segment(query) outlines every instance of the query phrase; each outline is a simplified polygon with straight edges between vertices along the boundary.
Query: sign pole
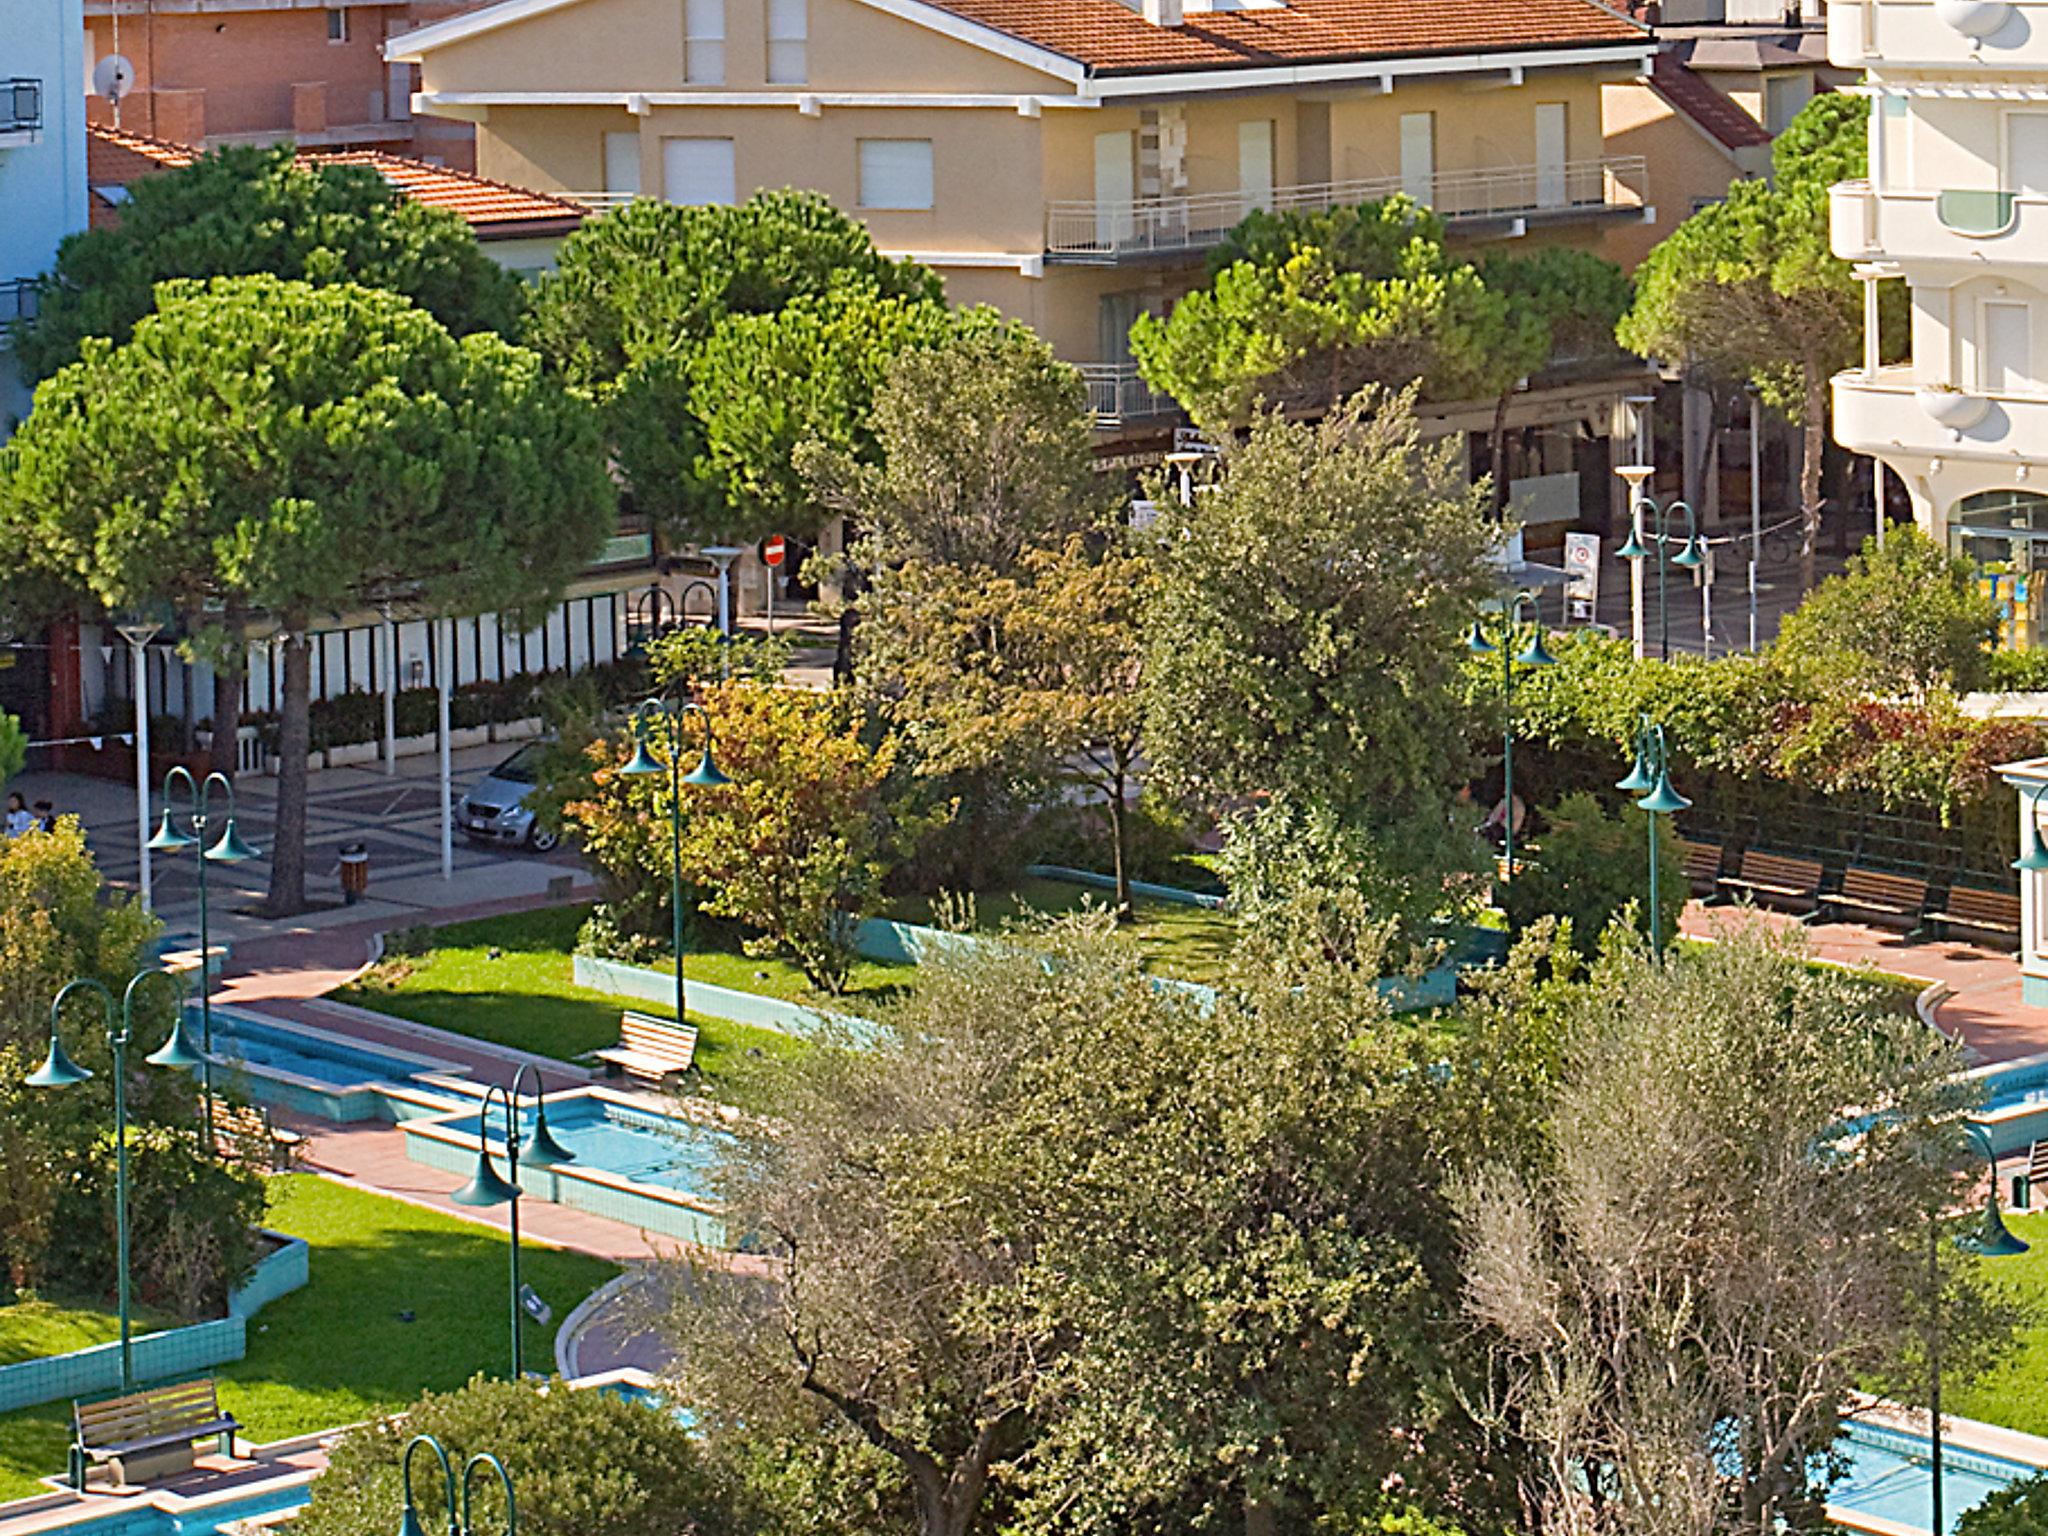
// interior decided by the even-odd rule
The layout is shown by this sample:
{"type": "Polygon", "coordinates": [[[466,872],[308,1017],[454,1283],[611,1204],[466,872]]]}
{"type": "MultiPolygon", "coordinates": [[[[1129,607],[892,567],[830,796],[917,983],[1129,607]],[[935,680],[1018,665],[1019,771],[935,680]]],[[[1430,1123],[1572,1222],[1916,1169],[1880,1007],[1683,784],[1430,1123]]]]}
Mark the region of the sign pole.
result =
{"type": "Polygon", "coordinates": [[[781,534],[774,534],[762,542],[761,551],[767,587],[767,614],[768,632],[771,636],[775,633],[774,600],[775,586],[779,576],[779,572],[787,557],[787,540],[781,534]]]}

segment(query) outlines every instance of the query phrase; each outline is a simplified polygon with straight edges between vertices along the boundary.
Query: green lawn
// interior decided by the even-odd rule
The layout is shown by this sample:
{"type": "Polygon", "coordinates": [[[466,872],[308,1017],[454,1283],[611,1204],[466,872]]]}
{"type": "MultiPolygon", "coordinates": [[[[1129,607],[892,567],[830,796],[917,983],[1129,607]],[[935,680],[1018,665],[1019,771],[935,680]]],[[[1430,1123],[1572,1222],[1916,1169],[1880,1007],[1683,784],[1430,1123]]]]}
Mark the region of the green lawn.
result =
{"type": "MultiPolygon", "coordinates": [[[[70,1304],[35,1299],[0,1308],[0,1366],[116,1341],[120,1333],[116,1312],[92,1304],[70,1304]]],[[[145,1309],[138,1308],[133,1312],[132,1336],[138,1338],[161,1327],[164,1321],[145,1309]]]]}
{"type": "MultiPolygon", "coordinates": [[[[509,1370],[507,1241],[503,1234],[309,1175],[273,1179],[269,1225],[312,1243],[309,1285],[265,1308],[249,1325],[247,1358],[219,1371],[222,1402],[257,1440],[272,1440],[356,1421],[408,1403],[426,1389],[452,1389],[477,1373],[509,1370]]],[[[552,1305],[555,1325],[525,1324],[525,1362],[530,1369],[552,1371],[554,1330],[580,1300],[620,1271],[606,1260],[524,1244],[521,1277],[552,1305]]],[[[36,1478],[63,1471],[70,1404],[56,1403],[0,1417],[0,1500],[37,1492],[36,1478]]]]}
{"type": "MultiPolygon", "coordinates": [[[[1236,938],[1235,924],[1226,914],[1211,908],[1139,899],[1135,904],[1135,920],[1123,930],[1138,944],[1148,969],[1161,975],[1199,982],[1220,981],[1236,938]]],[[[978,931],[999,929],[1004,923],[1033,913],[1054,914],[1075,911],[1087,905],[1106,908],[1113,899],[1110,892],[1058,881],[1027,876],[1013,892],[979,894],[974,902],[978,931]]],[[[924,898],[905,898],[892,903],[884,915],[900,922],[930,923],[933,903],[924,898]]]]}
{"type": "Polygon", "coordinates": [[[2009,1229],[2032,1245],[2030,1253],[2017,1257],[1983,1261],[1988,1274],[2012,1291],[2033,1313],[2032,1324],[2021,1332],[2019,1349],[2004,1366],[1967,1387],[1944,1387],[1944,1411],[2037,1435],[2048,1435],[2048,1211],[2028,1215],[2006,1217],[2009,1229]]]}
{"type": "MultiPolygon", "coordinates": [[[[578,906],[548,908],[438,929],[435,948],[426,954],[390,957],[353,985],[335,991],[334,999],[539,1054],[567,1059],[616,1043],[623,999],[573,984],[572,957],[576,935],[590,909],[578,906]]],[[[685,979],[856,1012],[863,1000],[887,995],[909,974],[908,966],[858,965],[848,996],[834,1001],[811,992],[793,966],[729,953],[687,954],[685,979]]],[[[790,1037],[771,1031],[692,1015],[700,1030],[698,1062],[711,1079],[740,1069],[750,1049],[774,1056],[794,1048],[790,1037]]],[[[653,1005],[638,1005],[660,1015],[669,1012],[653,1005]]]]}

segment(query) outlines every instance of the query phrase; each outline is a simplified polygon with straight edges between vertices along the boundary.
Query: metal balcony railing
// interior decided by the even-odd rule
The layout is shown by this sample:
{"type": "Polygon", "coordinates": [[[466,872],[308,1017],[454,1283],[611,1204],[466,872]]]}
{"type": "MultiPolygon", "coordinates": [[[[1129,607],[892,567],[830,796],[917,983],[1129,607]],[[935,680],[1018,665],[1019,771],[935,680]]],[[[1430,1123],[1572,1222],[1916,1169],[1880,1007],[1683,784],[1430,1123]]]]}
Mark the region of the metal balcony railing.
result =
{"type": "Polygon", "coordinates": [[[1178,415],[1180,406],[1169,396],[1149,387],[1140,376],[1135,364],[1082,364],[1077,367],[1086,385],[1089,410],[1098,429],[1116,429],[1136,421],[1157,420],[1178,415]]]}
{"type": "MultiPolygon", "coordinates": [[[[40,288],[36,279],[0,280],[0,329],[15,323],[34,321],[39,313],[40,288]]],[[[0,345],[4,345],[5,337],[0,334],[0,345]]]]}
{"type": "Polygon", "coordinates": [[[0,78],[0,135],[39,133],[43,125],[43,89],[41,80],[25,78],[0,78]]]}
{"type": "Polygon", "coordinates": [[[1233,192],[1115,202],[1059,201],[1047,205],[1046,254],[1056,261],[1101,264],[1148,256],[1188,253],[1208,249],[1253,211],[1312,212],[1379,200],[1404,192],[1417,196],[1454,227],[1463,221],[1561,218],[1611,212],[1640,212],[1646,205],[1646,162],[1641,155],[1604,157],[1544,166],[1522,165],[1437,174],[1423,185],[1398,177],[1281,186],[1267,193],[1233,192]]]}
{"type": "Polygon", "coordinates": [[[626,205],[637,199],[642,194],[626,192],[581,191],[565,191],[555,195],[566,201],[577,205],[594,214],[600,214],[626,205]]]}

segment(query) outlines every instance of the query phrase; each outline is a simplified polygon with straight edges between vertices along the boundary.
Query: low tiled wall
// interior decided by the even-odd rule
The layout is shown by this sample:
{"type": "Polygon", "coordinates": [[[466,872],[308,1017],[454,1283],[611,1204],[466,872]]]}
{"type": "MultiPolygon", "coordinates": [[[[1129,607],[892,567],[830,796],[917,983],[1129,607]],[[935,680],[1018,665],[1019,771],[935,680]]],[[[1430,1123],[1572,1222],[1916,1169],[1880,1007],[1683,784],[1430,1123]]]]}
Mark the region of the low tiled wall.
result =
{"type": "MultiPolygon", "coordinates": [[[[775,998],[693,981],[686,983],[686,1004],[690,1012],[797,1036],[813,1035],[833,1025],[861,1034],[873,1031],[874,1024],[848,1015],[832,1014],[775,998]]],[[[573,979],[576,985],[672,1009],[674,998],[673,970],[649,968],[578,954],[573,957],[573,979]]]]}
{"type": "MultiPolygon", "coordinates": [[[[254,1267],[244,1283],[231,1292],[227,1317],[136,1337],[131,1343],[134,1376],[139,1383],[199,1375],[218,1365],[241,1359],[245,1353],[246,1321],[269,1302],[306,1284],[309,1271],[308,1247],[303,1241],[266,1233],[280,1244],[254,1267]]],[[[119,1342],[114,1342],[0,1367],[0,1412],[116,1391],[121,1385],[119,1342]]]]}

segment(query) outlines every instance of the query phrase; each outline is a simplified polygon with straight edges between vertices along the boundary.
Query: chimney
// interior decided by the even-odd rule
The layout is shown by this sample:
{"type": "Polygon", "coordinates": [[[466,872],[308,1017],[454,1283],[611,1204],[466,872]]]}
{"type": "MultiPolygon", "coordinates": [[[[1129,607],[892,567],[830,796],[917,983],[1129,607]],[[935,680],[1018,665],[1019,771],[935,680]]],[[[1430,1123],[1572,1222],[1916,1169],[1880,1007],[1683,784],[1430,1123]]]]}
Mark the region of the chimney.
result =
{"type": "Polygon", "coordinates": [[[1184,0],[1142,0],[1142,8],[1145,19],[1154,26],[1166,28],[1178,28],[1184,23],[1184,0]]]}

